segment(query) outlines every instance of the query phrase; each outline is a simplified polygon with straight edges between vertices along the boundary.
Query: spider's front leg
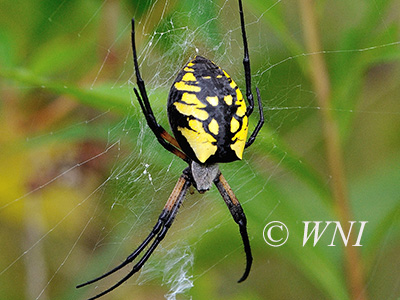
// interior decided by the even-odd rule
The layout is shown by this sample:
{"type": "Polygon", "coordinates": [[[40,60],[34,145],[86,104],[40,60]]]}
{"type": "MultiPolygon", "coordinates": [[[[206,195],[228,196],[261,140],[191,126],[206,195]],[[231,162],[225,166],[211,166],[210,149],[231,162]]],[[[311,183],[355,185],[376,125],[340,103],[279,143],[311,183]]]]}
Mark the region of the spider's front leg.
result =
{"type": "Polygon", "coordinates": [[[245,271],[241,278],[238,281],[239,283],[245,280],[249,275],[253,259],[251,251],[250,244],[247,231],[247,222],[246,217],[242,208],[239,202],[222,173],[219,174],[214,181],[215,184],[220,193],[228,207],[235,222],[239,225],[239,229],[242,239],[246,256],[246,266],[245,271]]]}
{"type": "Polygon", "coordinates": [[[126,281],[141,269],[141,268],[149,258],[159,244],[163,239],[171,226],[188,189],[191,184],[190,174],[187,167],[184,171],[174,188],[164,208],[151,232],[138,248],[131,254],[119,265],[113,269],[99,277],[79,285],[76,287],[79,288],[94,283],[112,274],[126,266],[138,257],[150,243],[155,238],[154,242],[149,246],[147,250],[140,259],[133,267],[131,271],[124,277],[111,287],[88,300],[91,300],[99,298],[115,289],[126,281]]]}

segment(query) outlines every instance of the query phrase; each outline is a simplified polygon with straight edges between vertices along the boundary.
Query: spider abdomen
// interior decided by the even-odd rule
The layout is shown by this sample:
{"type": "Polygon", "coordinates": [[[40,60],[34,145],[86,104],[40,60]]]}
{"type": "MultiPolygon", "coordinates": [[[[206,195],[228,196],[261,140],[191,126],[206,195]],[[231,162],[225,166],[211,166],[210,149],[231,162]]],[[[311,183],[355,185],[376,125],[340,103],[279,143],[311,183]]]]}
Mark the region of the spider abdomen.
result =
{"type": "Polygon", "coordinates": [[[243,96],[238,87],[228,74],[211,61],[201,56],[195,56],[179,73],[171,88],[168,99],[168,116],[171,127],[177,141],[184,152],[192,159],[200,163],[207,163],[230,162],[242,158],[248,131],[248,118],[246,114],[246,106],[243,96]]]}

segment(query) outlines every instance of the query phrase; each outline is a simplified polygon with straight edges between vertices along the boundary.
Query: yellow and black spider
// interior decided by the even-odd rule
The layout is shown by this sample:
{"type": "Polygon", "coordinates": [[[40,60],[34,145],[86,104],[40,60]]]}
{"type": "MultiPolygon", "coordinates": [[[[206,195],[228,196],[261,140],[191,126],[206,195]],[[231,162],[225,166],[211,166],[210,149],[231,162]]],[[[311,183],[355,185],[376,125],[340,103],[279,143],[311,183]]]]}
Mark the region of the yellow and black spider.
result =
{"type": "Polygon", "coordinates": [[[98,281],[119,270],[136,259],[143,250],[148,246],[148,248],[126,276],[111,287],[90,299],[96,299],[115,289],[139,271],[165,236],[173,221],[189,187],[192,185],[201,193],[207,192],[214,183],[228,207],[233,217],[234,221],[238,224],[246,255],[246,267],[244,273],[238,282],[242,282],[248,277],[252,262],[252,255],[246,227],[246,218],[243,210],[232,190],[218,168],[218,163],[231,162],[242,158],[243,151],[253,143],[264,122],[263,113],[259,89],[256,88],[260,118],[250,138],[246,141],[248,132],[248,118],[253,113],[254,102],[251,90],[251,81],[250,64],[242,4],[239,0],[239,11],[244,49],[244,57],[243,61],[246,86],[246,97],[249,104],[247,108],[242,94],[236,84],[227,73],[211,61],[201,56],[197,56],[183,67],[177,76],[170,90],[167,107],[169,121],[175,138],[169,134],[165,130],[155,119],[138,65],[135,41],[134,19],[132,22],[132,42],[133,58],[138,88],[133,89],[149,126],[161,145],[166,149],[187,162],[189,166],[184,170],[161,213],[156,224],[149,235],[135,251],[127,257],[125,261],[110,271],[99,277],[77,286],[79,288],[98,281]]]}

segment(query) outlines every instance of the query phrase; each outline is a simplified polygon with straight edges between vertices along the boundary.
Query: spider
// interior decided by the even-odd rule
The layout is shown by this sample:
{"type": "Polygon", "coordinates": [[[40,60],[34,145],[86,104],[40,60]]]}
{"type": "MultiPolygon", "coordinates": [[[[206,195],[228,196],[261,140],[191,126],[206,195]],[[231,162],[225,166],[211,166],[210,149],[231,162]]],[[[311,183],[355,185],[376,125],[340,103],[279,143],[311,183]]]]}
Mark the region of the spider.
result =
{"type": "Polygon", "coordinates": [[[173,222],[175,217],[189,187],[194,186],[201,194],[211,188],[212,184],[216,186],[229,209],[234,221],[238,224],[246,256],[246,265],[244,273],[238,282],[242,282],[248,277],[253,260],[247,230],[247,221],[243,210],[235,195],[219,169],[218,164],[242,159],[243,151],[253,143],[264,122],[263,111],[259,89],[256,87],[259,113],[259,120],[254,130],[247,141],[248,129],[248,119],[253,111],[254,103],[251,87],[251,73],[242,2],[238,0],[242,35],[244,48],[244,57],[243,61],[246,86],[246,97],[249,105],[247,108],[242,94],[236,84],[227,73],[211,61],[201,56],[197,56],[184,66],[173,83],[169,93],[167,108],[169,122],[175,138],[169,134],[156,120],[149,101],[144,82],[140,74],[136,51],[134,19],[132,19],[132,41],[133,59],[138,89],[134,88],[134,92],[149,126],[160,144],[166,149],[188,163],[173,190],[151,232],[138,248],[133,252],[118,266],[99,277],[77,286],[79,288],[96,282],[112,274],[137,259],[138,261],[129,273],[114,285],[90,299],[96,299],[110,292],[122,284],[139,271],[165,236],[173,222]],[[143,252],[142,258],[137,257],[143,252]]]}

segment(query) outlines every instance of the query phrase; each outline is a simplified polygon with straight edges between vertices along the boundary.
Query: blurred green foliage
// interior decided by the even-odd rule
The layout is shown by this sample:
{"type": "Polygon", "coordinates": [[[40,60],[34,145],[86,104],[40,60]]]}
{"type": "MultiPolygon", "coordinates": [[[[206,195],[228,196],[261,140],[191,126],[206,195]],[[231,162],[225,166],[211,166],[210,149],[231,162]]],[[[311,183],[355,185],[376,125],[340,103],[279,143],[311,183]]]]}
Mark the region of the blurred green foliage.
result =
{"type": "MultiPolygon", "coordinates": [[[[20,1],[0,0],[0,85],[1,89],[0,186],[0,287],[2,299],[84,299],[116,280],[116,276],[94,288],[76,290],[74,285],[100,274],[124,258],[147,233],[150,229],[184,165],[161,148],[147,129],[132,90],[133,67],[130,49],[130,18],[135,17],[137,24],[137,41],[142,71],[157,116],[166,127],[165,103],[174,74],[198,51],[217,62],[243,87],[242,48],[236,0],[114,1],[20,1]],[[149,172],[155,177],[164,178],[153,187],[133,181],[131,177],[150,161],[149,172]],[[154,198],[158,204],[141,216],[148,200],[154,198]],[[148,221],[133,224],[138,215],[148,221]]],[[[245,265],[237,229],[215,190],[204,196],[190,195],[168,237],[167,245],[189,245],[194,253],[194,264],[190,272],[194,277],[194,286],[182,299],[350,299],[343,247],[326,247],[328,243],[302,247],[302,220],[326,221],[338,219],[334,207],[321,126],[320,110],[311,84],[308,53],[305,48],[298,1],[245,0],[244,4],[254,84],[259,86],[263,100],[266,123],[254,145],[245,152],[245,161],[220,166],[246,211],[254,256],[254,266],[248,281],[236,284],[245,265]],[[263,227],[271,220],[280,220],[289,227],[291,236],[287,244],[279,248],[268,247],[262,237],[263,227]]],[[[394,0],[359,1],[316,1],[321,36],[332,87],[332,104],[335,121],[339,125],[353,220],[368,221],[360,251],[366,292],[370,299],[398,299],[400,292],[400,225],[400,67],[399,5],[394,0]]],[[[160,299],[168,290],[161,275],[143,285],[136,285],[134,279],[109,295],[107,299],[160,299]]],[[[162,263],[164,257],[155,255],[151,260],[162,263]]]]}

